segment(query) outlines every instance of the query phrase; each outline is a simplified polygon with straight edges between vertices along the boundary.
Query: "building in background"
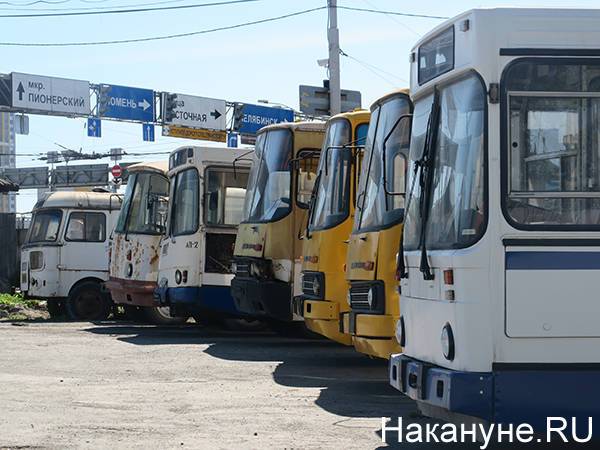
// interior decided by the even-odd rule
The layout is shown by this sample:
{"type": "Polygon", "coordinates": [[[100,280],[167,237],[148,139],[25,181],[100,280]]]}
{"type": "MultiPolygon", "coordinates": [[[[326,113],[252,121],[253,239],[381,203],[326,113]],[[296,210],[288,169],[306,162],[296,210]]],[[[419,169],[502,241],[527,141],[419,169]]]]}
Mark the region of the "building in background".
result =
{"type": "MultiPolygon", "coordinates": [[[[16,167],[16,143],[14,121],[14,114],[10,113],[0,113],[0,168],[12,168],[16,167]]],[[[10,193],[5,195],[0,195],[0,213],[16,213],[16,193],[10,193]]]]}

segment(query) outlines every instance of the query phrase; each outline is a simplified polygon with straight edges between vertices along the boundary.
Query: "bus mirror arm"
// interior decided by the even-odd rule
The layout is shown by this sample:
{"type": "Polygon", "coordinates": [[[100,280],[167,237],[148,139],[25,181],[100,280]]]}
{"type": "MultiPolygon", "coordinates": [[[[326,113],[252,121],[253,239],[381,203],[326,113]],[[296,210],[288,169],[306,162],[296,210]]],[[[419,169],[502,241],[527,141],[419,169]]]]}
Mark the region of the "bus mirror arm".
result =
{"type": "Polygon", "coordinates": [[[236,165],[237,161],[243,160],[247,160],[251,161],[251,159],[249,158],[245,158],[245,156],[254,152],[254,150],[251,150],[239,156],[233,160],[232,165],[233,169],[234,179],[237,179],[236,165]]]}
{"type": "MultiPolygon", "coordinates": [[[[387,158],[386,154],[387,148],[387,143],[398,126],[404,119],[410,119],[414,116],[411,114],[406,114],[399,117],[394,124],[384,139],[382,147],[382,161],[383,183],[384,191],[386,195],[396,196],[401,195],[405,195],[405,192],[393,192],[388,190],[387,175],[387,158]]],[[[410,130],[409,133],[409,137],[408,142],[410,142],[410,130]]]]}

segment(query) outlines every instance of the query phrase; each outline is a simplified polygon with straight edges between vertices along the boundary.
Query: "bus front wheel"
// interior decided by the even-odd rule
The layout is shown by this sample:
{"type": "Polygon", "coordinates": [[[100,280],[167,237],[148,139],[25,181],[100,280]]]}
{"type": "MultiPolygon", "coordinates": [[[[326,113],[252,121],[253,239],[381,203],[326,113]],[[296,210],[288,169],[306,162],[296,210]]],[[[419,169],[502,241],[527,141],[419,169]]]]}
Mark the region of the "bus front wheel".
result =
{"type": "Polygon", "coordinates": [[[99,282],[87,281],[74,288],[68,298],[66,304],[67,313],[70,319],[87,321],[104,320],[108,318],[111,312],[112,306],[112,302],[108,296],[102,292],[99,282]]]}

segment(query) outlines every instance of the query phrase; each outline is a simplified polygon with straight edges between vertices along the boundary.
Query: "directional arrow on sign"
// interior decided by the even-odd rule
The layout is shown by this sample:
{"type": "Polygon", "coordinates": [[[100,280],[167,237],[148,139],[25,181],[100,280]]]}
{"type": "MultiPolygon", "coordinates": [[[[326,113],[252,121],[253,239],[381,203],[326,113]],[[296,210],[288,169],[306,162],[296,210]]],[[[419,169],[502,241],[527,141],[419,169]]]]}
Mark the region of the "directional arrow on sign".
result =
{"type": "Polygon", "coordinates": [[[19,84],[17,88],[17,91],[19,95],[19,100],[22,101],[23,99],[23,94],[25,90],[24,89],[22,82],[19,82],[19,84]]]}
{"type": "Polygon", "coordinates": [[[138,106],[143,109],[145,111],[152,105],[145,99],[144,98],[142,102],[138,102],[138,106]]]}
{"type": "Polygon", "coordinates": [[[215,120],[219,118],[222,114],[215,109],[214,111],[209,114],[215,119],[215,120]]]}

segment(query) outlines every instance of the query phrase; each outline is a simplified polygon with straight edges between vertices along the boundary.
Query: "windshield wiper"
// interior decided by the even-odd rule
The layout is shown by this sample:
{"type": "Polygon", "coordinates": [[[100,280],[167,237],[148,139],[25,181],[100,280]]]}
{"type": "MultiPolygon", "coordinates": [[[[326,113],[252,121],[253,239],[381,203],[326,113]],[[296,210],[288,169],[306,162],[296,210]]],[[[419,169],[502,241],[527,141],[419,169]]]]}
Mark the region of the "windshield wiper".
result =
{"type": "MultiPolygon", "coordinates": [[[[440,108],[439,91],[435,88],[431,109],[428,120],[424,146],[422,151],[421,158],[415,161],[413,178],[411,187],[405,207],[405,219],[409,213],[410,206],[413,196],[414,187],[419,172],[420,199],[419,212],[421,219],[421,227],[419,231],[419,247],[421,250],[420,270],[423,274],[424,280],[433,280],[434,278],[427,258],[426,241],[426,231],[429,214],[429,206],[431,198],[431,191],[433,179],[433,165],[435,158],[435,146],[437,141],[437,137],[439,122],[440,108]]],[[[400,240],[397,262],[397,276],[399,279],[408,278],[404,256],[403,236],[400,240]]]]}
{"type": "Polygon", "coordinates": [[[307,214],[307,220],[306,224],[305,235],[307,239],[311,239],[310,229],[310,225],[314,211],[314,203],[315,203],[320,182],[322,173],[322,171],[319,171],[313,187],[313,191],[311,193],[311,197],[309,201],[309,206],[307,214]]]}
{"type": "Polygon", "coordinates": [[[427,255],[426,240],[428,219],[429,219],[434,170],[435,154],[437,139],[440,114],[440,100],[439,91],[435,88],[432,106],[429,118],[425,144],[423,153],[421,158],[418,162],[421,168],[419,182],[421,193],[419,208],[421,219],[420,238],[420,242],[419,246],[421,250],[420,272],[421,270],[424,280],[433,280],[434,276],[431,270],[427,255]]]}

